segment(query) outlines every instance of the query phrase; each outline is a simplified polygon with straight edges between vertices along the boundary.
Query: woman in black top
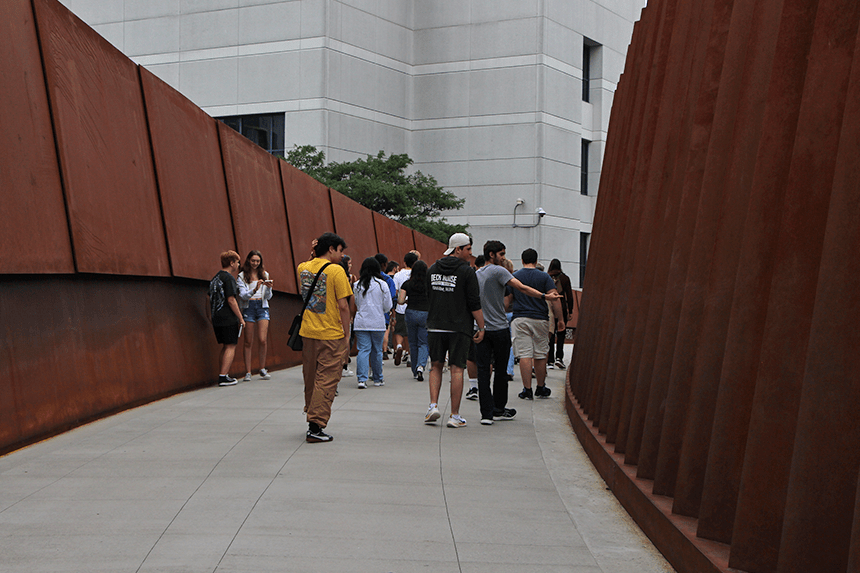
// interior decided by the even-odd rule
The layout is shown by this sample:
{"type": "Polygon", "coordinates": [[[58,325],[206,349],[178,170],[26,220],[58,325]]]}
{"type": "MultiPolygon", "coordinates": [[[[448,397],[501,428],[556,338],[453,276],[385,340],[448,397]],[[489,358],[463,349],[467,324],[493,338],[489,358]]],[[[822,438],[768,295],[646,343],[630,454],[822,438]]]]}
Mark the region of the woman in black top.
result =
{"type": "Polygon", "coordinates": [[[426,324],[429,307],[429,301],[426,288],[427,264],[420,260],[414,263],[409,280],[405,281],[398,292],[398,304],[407,304],[405,314],[409,344],[409,348],[417,348],[416,356],[411,363],[414,378],[420,381],[424,380],[423,374],[425,366],[429,357],[429,350],[426,324]]]}

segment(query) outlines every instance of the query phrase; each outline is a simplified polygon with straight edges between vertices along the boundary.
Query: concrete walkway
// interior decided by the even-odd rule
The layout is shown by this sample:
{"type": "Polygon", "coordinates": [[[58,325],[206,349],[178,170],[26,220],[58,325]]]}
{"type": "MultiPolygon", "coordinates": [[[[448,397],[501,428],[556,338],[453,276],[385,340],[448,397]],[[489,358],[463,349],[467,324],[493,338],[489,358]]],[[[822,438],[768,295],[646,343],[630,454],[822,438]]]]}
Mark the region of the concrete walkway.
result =
{"type": "Polygon", "coordinates": [[[461,410],[469,426],[457,429],[422,424],[428,401],[427,384],[413,381],[409,369],[386,361],[386,386],[357,390],[355,377],[343,379],[328,430],[336,439],[330,444],[306,444],[300,367],[272,373],[272,379],[183,394],[108,418],[0,458],[0,572],[306,572],[438,573],[517,572],[648,573],[673,571],[614,499],[583,454],[563,412],[560,395],[564,371],[550,372],[551,399],[528,402],[517,399],[520,383],[511,384],[509,406],[519,410],[516,420],[480,426],[477,402],[464,401],[461,410]]]}

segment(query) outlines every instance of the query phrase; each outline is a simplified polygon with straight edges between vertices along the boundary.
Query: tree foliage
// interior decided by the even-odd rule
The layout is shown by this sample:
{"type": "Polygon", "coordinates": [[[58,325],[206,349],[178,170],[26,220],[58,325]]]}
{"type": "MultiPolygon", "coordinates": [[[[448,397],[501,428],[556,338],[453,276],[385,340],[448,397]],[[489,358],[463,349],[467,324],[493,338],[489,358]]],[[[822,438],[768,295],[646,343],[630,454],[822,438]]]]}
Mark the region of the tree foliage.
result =
{"type": "Polygon", "coordinates": [[[286,154],[287,162],[326,185],[374,211],[398,221],[406,226],[446,243],[451,234],[465,231],[466,226],[449,224],[441,215],[441,211],[462,209],[465,200],[442,188],[433,177],[418,171],[406,173],[414,161],[406,154],[395,154],[387,157],[382,150],[377,155],[342,163],[334,162],[326,164],[324,152],[311,145],[296,146],[286,154]]]}

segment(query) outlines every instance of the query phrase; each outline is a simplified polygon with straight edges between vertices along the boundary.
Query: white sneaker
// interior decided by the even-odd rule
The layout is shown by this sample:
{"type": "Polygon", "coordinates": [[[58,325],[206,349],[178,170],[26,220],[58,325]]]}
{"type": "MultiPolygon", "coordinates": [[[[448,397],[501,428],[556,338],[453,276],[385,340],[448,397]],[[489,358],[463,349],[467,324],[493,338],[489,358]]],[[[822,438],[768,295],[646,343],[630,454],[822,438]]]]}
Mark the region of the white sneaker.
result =
{"type": "Polygon", "coordinates": [[[250,382],[252,379],[251,372],[247,372],[243,380],[245,382],[250,382]]]}
{"type": "Polygon", "coordinates": [[[355,375],[355,372],[347,368],[345,369],[344,369],[342,373],[342,377],[351,377],[355,375]]]}
{"type": "Polygon", "coordinates": [[[361,381],[357,384],[358,389],[366,389],[367,387],[366,383],[361,381]]]}
{"type": "Polygon", "coordinates": [[[271,376],[265,368],[264,368],[260,370],[260,377],[265,380],[267,380],[271,379],[271,376]]]}
{"type": "Polygon", "coordinates": [[[551,370],[555,368],[553,363],[548,362],[546,367],[547,367],[548,370],[551,370]]]}
{"type": "Polygon", "coordinates": [[[373,385],[377,387],[384,386],[384,381],[375,381],[373,385]]]}
{"type": "Polygon", "coordinates": [[[459,415],[455,416],[452,415],[447,422],[447,426],[451,428],[465,427],[467,424],[466,420],[459,415]]]}
{"type": "Polygon", "coordinates": [[[434,422],[440,418],[441,414],[437,407],[430,407],[425,417],[425,424],[429,424],[434,422]]]}

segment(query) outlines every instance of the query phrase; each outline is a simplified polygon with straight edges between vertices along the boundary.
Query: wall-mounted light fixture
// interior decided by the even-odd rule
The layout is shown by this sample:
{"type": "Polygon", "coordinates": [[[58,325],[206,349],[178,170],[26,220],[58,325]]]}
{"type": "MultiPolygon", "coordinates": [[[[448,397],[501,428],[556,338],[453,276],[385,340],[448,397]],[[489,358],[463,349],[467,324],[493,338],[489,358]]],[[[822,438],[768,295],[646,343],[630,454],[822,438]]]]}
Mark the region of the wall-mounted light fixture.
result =
{"type": "Polygon", "coordinates": [[[512,227],[517,228],[517,227],[528,228],[537,227],[540,223],[542,218],[547,214],[545,210],[540,207],[536,209],[535,213],[538,217],[536,222],[534,224],[526,225],[518,225],[516,222],[517,208],[525,203],[522,198],[518,198],[514,209],[513,216],[513,222],[512,227]]]}

